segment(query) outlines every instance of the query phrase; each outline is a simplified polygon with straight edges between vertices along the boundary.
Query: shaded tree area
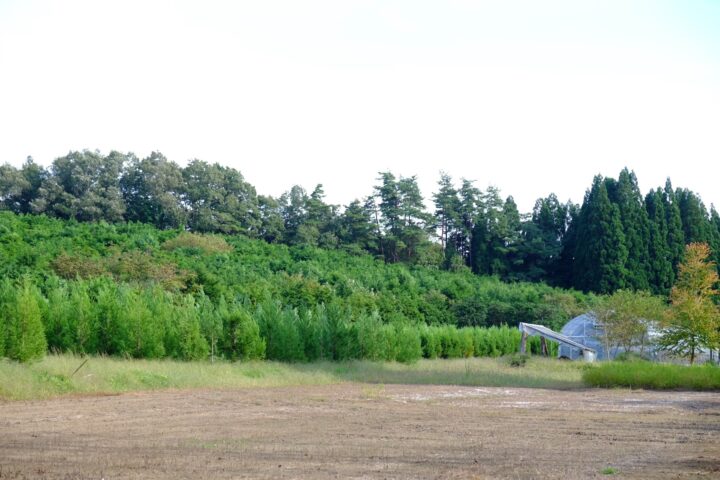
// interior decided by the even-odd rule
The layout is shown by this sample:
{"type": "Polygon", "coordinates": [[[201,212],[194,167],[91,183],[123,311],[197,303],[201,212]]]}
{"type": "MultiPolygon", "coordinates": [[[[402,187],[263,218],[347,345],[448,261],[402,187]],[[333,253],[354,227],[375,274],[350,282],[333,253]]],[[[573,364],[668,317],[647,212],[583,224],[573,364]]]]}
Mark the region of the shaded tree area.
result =
{"type": "Polygon", "coordinates": [[[707,242],[714,262],[720,261],[720,217],[713,206],[708,210],[698,195],[687,189],[673,187],[670,181],[642,196],[635,173],[625,168],[616,179],[596,176],[581,205],[561,202],[554,193],[537,200],[531,213],[520,213],[512,196],[505,196],[493,185],[482,191],[473,181],[463,178],[456,184],[450,176],[442,172],[429,210],[415,177],[396,176],[393,172],[380,172],[375,186],[368,186],[368,196],[341,207],[326,202],[323,184],[309,191],[296,184],[278,198],[262,195],[235,169],[194,159],[183,167],[155,151],[145,158],[113,151],[106,155],[86,150],[67,153],[45,169],[29,158],[19,169],[8,164],[0,166],[0,208],[20,214],[44,214],[50,217],[85,222],[142,222],[164,229],[181,229],[202,233],[240,234],[272,243],[338,249],[358,255],[368,253],[389,263],[401,263],[494,276],[506,281],[531,281],[601,293],[611,293],[618,289],[645,290],[666,296],[674,283],[686,243],[707,242]]]}

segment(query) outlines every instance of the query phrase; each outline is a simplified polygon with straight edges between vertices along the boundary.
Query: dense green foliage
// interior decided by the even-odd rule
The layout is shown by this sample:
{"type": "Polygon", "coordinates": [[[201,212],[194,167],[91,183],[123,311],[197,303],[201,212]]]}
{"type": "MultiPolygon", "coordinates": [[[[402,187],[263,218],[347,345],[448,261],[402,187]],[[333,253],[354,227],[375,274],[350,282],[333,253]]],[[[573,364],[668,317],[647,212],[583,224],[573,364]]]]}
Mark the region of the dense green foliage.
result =
{"type": "Polygon", "coordinates": [[[0,284],[0,315],[4,321],[4,325],[0,324],[0,344],[0,355],[23,362],[43,357],[47,348],[46,338],[44,334],[40,308],[41,300],[39,292],[29,281],[25,280],[17,285],[14,290],[7,280],[0,284]]]}
{"type": "Polygon", "coordinates": [[[659,389],[720,390],[720,368],[710,364],[699,366],[689,366],[669,364],[660,364],[643,361],[634,361],[620,362],[616,361],[603,363],[586,369],[583,374],[583,381],[587,386],[602,387],[622,387],[652,389],[659,389]]]}
{"type": "MultiPolygon", "coordinates": [[[[717,261],[720,254],[720,216],[712,207],[709,213],[699,197],[688,189],[673,189],[671,182],[642,196],[634,173],[624,168],[617,179],[596,176],[581,205],[559,202],[554,194],[538,199],[531,214],[521,214],[512,197],[503,198],[495,186],[482,191],[464,178],[458,187],[449,176],[442,173],[433,200],[433,213],[426,210],[416,177],[396,177],[392,172],[380,172],[375,186],[368,185],[368,197],[353,201],[344,208],[325,203],[322,184],[309,193],[297,184],[278,198],[259,195],[238,170],[193,159],[183,168],[156,152],[143,159],[116,151],[104,156],[95,151],[69,152],[46,169],[29,160],[20,168],[0,165],[0,208],[21,214],[32,213],[79,221],[142,222],[164,229],[185,229],[197,233],[241,234],[274,243],[368,253],[387,262],[430,266],[452,271],[471,269],[475,274],[496,276],[509,281],[533,281],[607,294],[622,288],[646,290],[666,296],[673,283],[685,243],[709,243],[717,261]]],[[[193,243],[198,238],[184,238],[174,248],[193,243]]]]}
{"type": "Polygon", "coordinates": [[[541,323],[557,328],[571,316],[585,310],[591,299],[582,294],[529,283],[506,284],[494,278],[480,277],[467,270],[449,272],[430,267],[389,264],[371,256],[302,245],[294,246],[277,245],[241,236],[207,236],[133,223],[82,223],[0,211],[0,273],[5,279],[0,290],[0,304],[4,322],[0,338],[10,338],[16,305],[22,295],[29,298],[31,311],[23,317],[41,319],[48,347],[54,351],[96,353],[141,358],[172,357],[182,359],[214,358],[243,359],[264,358],[287,361],[363,359],[413,361],[423,356],[447,358],[501,355],[517,351],[520,333],[514,328],[520,320],[541,323]]]}

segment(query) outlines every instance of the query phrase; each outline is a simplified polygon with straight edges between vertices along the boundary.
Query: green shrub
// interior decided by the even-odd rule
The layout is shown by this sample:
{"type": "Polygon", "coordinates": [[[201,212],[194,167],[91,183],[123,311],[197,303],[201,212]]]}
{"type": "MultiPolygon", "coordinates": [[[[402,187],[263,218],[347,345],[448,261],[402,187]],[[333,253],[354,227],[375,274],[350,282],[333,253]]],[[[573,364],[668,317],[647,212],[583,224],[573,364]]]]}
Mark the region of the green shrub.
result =
{"type": "Polygon", "coordinates": [[[166,355],[175,358],[185,360],[195,360],[207,358],[209,346],[202,334],[198,314],[197,306],[191,297],[181,297],[178,304],[173,303],[174,297],[164,292],[157,302],[151,306],[155,317],[163,317],[165,335],[164,344],[166,355]]]}
{"type": "Polygon", "coordinates": [[[64,252],[51,261],[51,267],[59,277],[70,280],[95,278],[102,276],[111,276],[118,281],[124,282],[157,283],[169,290],[181,290],[186,288],[193,280],[194,275],[190,272],[179,268],[173,263],[153,257],[150,253],[134,250],[126,252],[115,252],[108,257],[94,258],[89,258],[83,255],[71,255],[64,252]]]}
{"type": "Polygon", "coordinates": [[[512,354],[508,359],[508,364],[513,367],[524,367],[526,364],[529,357],[527,354],[512,354]]]}
{"type": "Polygon", "coordinates": [[[0,281],[0,359],[5,355],[10,315],[10,310],[14,304],[15,289],[10,280],[11,279],[5,278],[0,281]]]}
{"type": "Polygon", "coordinates": [[[6,355],[10,358],[21,362],[25,362],[44,357],[47,349],[47,345],[41,315],[41,307],[42,297],[36,287],[26,278],[16,286],[15,298],[6,310],[7,319],[6,328],[6,355]]]}
{"type": "Polygon", "coordinates": [[[268,359],[281,361],[296,362],[306,360],[303,341],[298,328],[298,315],[296,310],[282,309],[280,305],[274,302],[266,302],[258,307],[254,316],[260,328],[260,332],[266,343],[266,355],[268,359]]]}
{"type": "Polygon", "coordinates": [[[166,241],[162,244],[162,248],[166,250],[185,249],[197,251],[205,254],[222,253],[228,253],[233,251],[232,246],[227,243],[222,237],[214,235],[203,235],[194,233],[184,232],[176,237],[166,241]]]}
{"type": "Polygon", "coordinates": [[[474,329],[466,327],[458,330],[458,334],[459,352],[461,356],[465,358],[472,357],[474,354],[474,336],[473,331],[474,329]]]}
{"type": "Polygon", "coordinates": [[[254,318],[243,308],[237,308],[224,318],[224,324],[226,331],[225,337],[226,341],[225,351],[229,358],[247,360],[264,359],[266,352],[266,344],[260,335],[260,328],[254,318]]]}
{"type": "Polygon", "coordinates": [[[442,345],[440,340],[440,336],[438,332],[438,327],[432,327],[422,326],[419,332],[421,341],[422,355],[424,358],[433,359],[437,358],[442,355],[442,345]]]}
{"type": "Polygon", "coordinates": [[[404,326],[396,325],[396,334],[395,336],[397,344],[395,354],[395,360],[404,363],[411,363],[419,360],[422,356],[423,352],[420,333],[416,327],[410,326],[404,326]]]}

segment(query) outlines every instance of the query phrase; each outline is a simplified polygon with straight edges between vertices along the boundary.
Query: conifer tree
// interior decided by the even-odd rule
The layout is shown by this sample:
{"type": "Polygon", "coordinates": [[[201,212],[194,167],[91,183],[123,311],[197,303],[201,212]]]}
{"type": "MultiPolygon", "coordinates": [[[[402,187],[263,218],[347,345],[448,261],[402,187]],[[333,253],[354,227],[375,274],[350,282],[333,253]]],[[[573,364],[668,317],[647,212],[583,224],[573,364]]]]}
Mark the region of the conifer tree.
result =
{"type": "Polygon", "coordinates": [[[9,317],[7,321],[7,347],[6,355],[12,359],[24,362],[43,357],[47,349],[47,344],[41,317],[40,301],[40,295],[36,288],[28,279],[24,279],[16,288],[16,296],[15,300],[8,310],[9,317]]]}
{"type": "Polygon", "coordinates": [[[709,231],[708,235],[709,239],[708,243],[711,250],[711,259],[716,265],[720,274],[720,215],[711,203],[709,222],[708,227],[709,231]]]}
{"type": "Polygon", "coordinates": [[[706,208],[698,196],[693,192],[687,189],[677,189],[676,196],[678,202],[684,235],[686,243],[708,243],[710,240],[710,225],[706,208]]]}
{"type": "Polygon", "coordinates": [[[673,269],[672,284],[677,274],[677,269],[685,248],[685,239],[679,205],[676,196],[669,178],[667,178],[663,193],[663,207],[666,216],[667,230],[668,230],[666,243],[673,269]]]}
{"type": "Polygon", "coordinates": [[[540,198],[536,202],[530,219],[523,224],[523,240],[520,246],[520,254],[522,265],[518,266],[522,272],[516,278],[531,281],[550,281],[557,269],[562,246],[562,242],[567,223],[567,205],[561,205],[554,193],[545,198],[540,198]]]}
{"type": "Polygon", "coordinates": [[[610,202],[606,185],[602,177],[598,175],[594,180],[591,190],[587,192],[581,209],[577,233],[573,270],[573,283],[575,287],[587,291],[592,291],[600,293],[611,293],[620,288],[624,288],[624,280],[626,276],[625,266],[628,255],[618,207],[610,202]]]}
{"type": "Polygon", "coordinates": [[[473,182],[463,178],[461,187],[458,193],[459,198],[457,231],[454,234],[454,242],[458,251],[465,261],[465,265],[471,267],[473,264],[473,253],[472,244],[473,232],[482,203],[480,196],[480,190],[474,186],[473,182]]]}
{"type": "Polygon", "coordinates": [[[626,168],[621,171],[615,190],[615,202],[618,206],[628,255],[625,267],[626,277],[624,281],[626,287],[637,290],[649,290],[649,275],[650,263],[648,247],[650,234],[648,217],[634,172],[629,172],[626,168]]]}
{"type": "Polygon", "coordinates": [[[569,201],[566,203],[567,219],[566,227],[561,242],[562,246],[557,264],[557,268],[554,274],[554,280],[552,283],[569,288],[574,286],[574,281],[573,274],[577,241],[577,231],[579,222],[580,206],[569,201]]]}
{"type": "Polygon", "coordinates": [[[438,183],[439,190],[433,196],[435,207],[435,226],[439,231],[438,233],[442,248],[446,251],[446,258],[452,252],[456,251],[455,245],[450,245],[450,240],[452,237],[459,219],[460,202],[458,197],[458,193],[453,184],[451,177],[445,173],[441,171],[441,177],[438,183]]]}
{"type": "Polygon", "coordinates": [[[649,258],[650,262],[649,281],[653,293],[667,295],[673,283],[674,277],[671,252],[668,243],[668,232],[667,217],[664,206],[662,189],[658,189],[647,194],[645,202],[649,220],[649,258]]]}
{"type": "Polygon", "coordinates": [[[340,226],[339,233],[340,241],[346,246],[356,245],[361,248],[374,252],[377,241],[375,233],[375,226],[373,225],[372,210],[372,202],[361,203],[359,200],[355,200],[346,207],[340,218],[340,226]]]}

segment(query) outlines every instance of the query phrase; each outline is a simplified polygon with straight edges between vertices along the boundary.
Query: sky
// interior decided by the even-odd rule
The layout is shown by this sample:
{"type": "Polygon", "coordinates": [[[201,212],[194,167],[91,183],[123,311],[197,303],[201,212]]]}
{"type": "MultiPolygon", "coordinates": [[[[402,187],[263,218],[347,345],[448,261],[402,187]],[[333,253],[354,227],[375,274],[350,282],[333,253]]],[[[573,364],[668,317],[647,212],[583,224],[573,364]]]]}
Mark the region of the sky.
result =
{"type": "Polygon", "coordinates": [[[530,211],[536,199],[551,194],[580,203],[595,174],[615,177],[625,165],[636,172],[643,194],[671,177],[673,184],[698,192],[707,205],[720,205],[720,8],[718,0],[493,1],[305,1],[0,0],[0,162],[19,166],[29,154],[43,166],[72,150],[124,151],[143,157],[156,150],[182,165],[194,158],[238,168],[259,193],[277,196],[297,183],[310,191],[322,182],[329,202],[343,205],[370,194],[380,171],[417,176],[428,206],[441,171],[476,181],[477,187],[497,186],[503,195],[512,195],[523,212],[530,211]]]}

